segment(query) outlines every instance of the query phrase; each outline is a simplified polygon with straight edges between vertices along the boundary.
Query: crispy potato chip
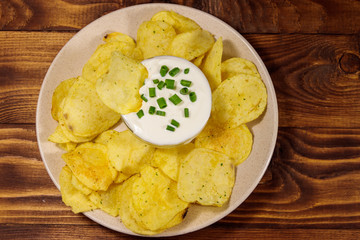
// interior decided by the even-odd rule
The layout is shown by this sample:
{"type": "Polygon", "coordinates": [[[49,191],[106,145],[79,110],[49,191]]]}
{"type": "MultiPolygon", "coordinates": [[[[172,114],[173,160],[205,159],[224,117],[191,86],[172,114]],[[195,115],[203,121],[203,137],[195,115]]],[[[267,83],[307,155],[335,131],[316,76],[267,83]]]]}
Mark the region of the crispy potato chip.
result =
{"type": "Polygon", "coordinates": [[[126,114],[137,111],[141,106],[142,100],[140,97],[139,90],[147,76],[147,70],[142,64],[118,52],[114,52],[111,58],[111,62],[109,72],[97,80],[96,87],[96,91],[101,99],[108,107],[121,114],[126,114]]]}
{"type": "Polygon", "coordinates": [[[73,150],[77,147],[77,143],[72,142],[68,142],[66,143],[58,143],[57,145],[64,150],[68,152],[73,150]]]}
{"type": "Polygon", "coordinates": [[[111,215],[115,217],[119,215],[120,205],[120,197],[121,185],[119,184],[113,184],[109,186],[109,188],[105,191],[93,191],[89,197],[89,198],[98,208],[111,215]]]}
{"type": "Polygon", "coordinates": [[[222,206],[230,197],[235,180],[235,168],[230,158],[226,155],[209,149],[201,148],[195,148],[187,157],[183,162],[180,168],[178,183],[178,197],[184,201],[191,202],[196,202],[202,205],[207,205],[222,206]]]}
{"type": "Polygon", "coordinates": [[[205,54],[201,55],[197,57],[192,60],[192,63],[198,67],[200,67],[202,63],[205,56],[205,54]]]}
{"type": "Polygon", "coordinates": [[[234,128],[255,119],[260,116],[266,107],[267,99],[267,95],[266,88],[261,79],[251,75],[241,74],[240,75],[236,75],[224,81],[213,93],[212,116],[216,122],[224,128],[234,128]]]}
{"type": "Polygon", "coordinates": [[[91,189],[87,187],[72,174],[71,183],[73,186],[74,187],[82,193],[87,196],[88,195],[93,191],[91,189]]]}
{"type": "Polygon", "coordinates": [[[64,99],[68,94],[69,90],[73,84],[77,79],[78,78],[71,78],[61,82],[56,88],[53,93],[52,100],[52,104],[51,113],[54,120],[58,121],[58,116],[61,111],[61,107],[60,109],[61,104],[64,99]]]}
{"type": "Polygon", "coordinates": [[[116,178],[114,180],[115,183],[121,183],[125,181],[129,178],[131,177],[131,175],[120,172],[118,172],[118,174],[116,178]]]}
{"type": "Polygon", "coordinates": [[[92,83],[87,81],[80,77],[71,87],[67,96],[64,100],[61,116],[59,116],[59,123],[67,128],[73,135],[86,138],[94,136],[108,129],[120,120],[120,115],[109,108],[103,103],[97,95],[95,87],[92,83]]]}
{"type": "Polygon", "coordinates": [[[70,152],[63,154],[62,157],[78,180],[82,182],[85,186],[93,190],[101,190],[105,191],[112,182],[115,177],[110,168],[109,163],[107,156],[107,149],[105,145],[94,143],[85,143],[80,145],[74,150],[70,152]]]}
{"type": "Polygon", "coordinates": [[[168,55],[168,49],[170,44],[176,35],[174,28],[169,24],[165,22],[161,21],[146,21],[141,24],[138,29],[137,34],[137,45],[143,53],[144,60],[155,56],[168,55]]]}
{"type": "Polygon", "coordinates": [[[178,214],[188,208],[189,204],[186,202],[179,199],[177,195],[177,188],[176,183],[164,175],[161,171],[150,166],[148,166],[140,172],[140,177],[134,182],[132,190],[132,200],[130,204],[130,213],[137,223],[149,230],[156,231],[164,228],[178,214]]]}
{"type": "Polygon", "coordinates": [[[140,177],[138,175],[134,175],[123,183],[120,188],[119,193],[119,212],[120,218],[122,222],[127,228],[136,233],[146,235],[153,235],[158,233],[162,231],[151,231],[137,224],[137,223],[130,213],[130,205],[132,198],[132,191],[134,182],[140,177]]]}
{"type": "Polygon", "coordinates": [[[177,181],[178,177],[178,172],[180,163],[182,162],[190,151],[194,149],[194,144],[190,143],[188,144],[179,146],[171,148],[159,148],[155,150],[152,160],[151,159],[151,164],[153,167],[157,167],[161,169],[163,173],[164,173],[170,178],[175,181],[177,181]]]}
{"type": "Polygon", "coordinates": [[[53,133],[49,136],[48,140],[54,143],[66,143],[70,142],[70,141],[63,132],[61,127],[62,126],[58,125],[53,133]]]}
{"type": "Polygon", "coordinates": [[[223,81],[236,75],[241,74],[246,74],[253,75],[260,78],[260,75],[255,65],[255,64],[250,61],[243,58],[231,58],[221,63],[221,69],[222,81],[223,81]]]}
{"type": "Polygon", "coordinates": [[[96,206],[89,200],[90,199],[78,190],[72,185],[72,173],[69,167],[67,166],[66,166],[61,170],[60,174],[59,181],[62,198],[62,200],[66,205],[71,207],[73,212],[75,213],[84,212],[96,209],[96,206]]]}
{"type": "MultiPolygon", "coordinates": [[[[108,149],[108,154],[110,162],[114,166],[116,170],[122,172],[123,174],[130,175],[140,172],[142,168],[150,164],[155,148],[148,144],[147,144],[140,140],[133,134],[128,130],[121,132],[112,132],[113,136],[111,137],[106,145],[108,149]]],[[[105,131],[103,134],[107,134],[105,131]]]]}
{"type": "Polygon", "coordinates": [[[190,31],[198,29],[200,29],[200,27],[196,22],[192,20],[173,11],[161,11],[157,13],[150,19],[153,21],[160,21],[165,22],[169,24],[175,29],[176,33],[181,33],[190,31]]]}
{"type": "Polygon", "coordinates": [[[214,39],[212,35],[208,31],[201,29],[191,31],[182,33],[177,35],[173,40],[170,45],[169,51],[171,55],[183,58],[189,61],[193,60],[193,59],[202,55],[210,49],[214,43],[214,39]]]}
{"type": "Polygon", "coordinates": [[[117,33],[113,33],[107,35],[106,43],[100,45],[95,51],[88,61],[84,66],[82,72],[82,77],[87,80],[95,84],[98,78],[99,78],[109,70],[110,64],[110,59],[113,52],[120,52],[124,55],[128,57],[133,58],[139,61],[143,60],[142,59],[142,53],[139,54],[139,50],[136,50],[135,43],[131,38],[124,34],[117,33]]]}
{"type": "Polygon", "coordinates": [[[205,148],[214,150],[225,154],[230,157],[233,161],[234,165],[237,165],[241,163],[247,158],[251,151],[252,147],[253,140],[252,135],[246,125],[244,124],[232,129],[224,129],[220,128],[210,120],[207,124],[203,130],[195,139],[195,148],[205,148]]]}
{"type": "Polygon", "coordinates": [[[220,84],[221,82],[221,65],[223,50],[223,44],[221,36],[215,43],[207,54],[203,64],[201,67],[201,69],[207,78],[209,82],[210,86],[213,92],[220,84]]]}

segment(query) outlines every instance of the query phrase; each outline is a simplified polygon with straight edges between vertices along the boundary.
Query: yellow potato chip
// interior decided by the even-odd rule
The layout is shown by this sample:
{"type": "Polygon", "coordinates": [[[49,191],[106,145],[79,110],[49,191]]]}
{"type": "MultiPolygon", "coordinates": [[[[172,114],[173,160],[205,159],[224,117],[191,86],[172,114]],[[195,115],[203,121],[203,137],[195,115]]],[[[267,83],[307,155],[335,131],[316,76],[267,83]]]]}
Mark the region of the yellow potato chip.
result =
{"type": "Polygon", "coordinates": [[[202,66],[201,65],[201,69],[205,75],[209,82],[210,86],[213,92],[220,84],[221,82],[221,65],[223,50],[223,44],[221,36],[215,43],[212,47],[207,54],[202,66]]]}
{"type": "Polygon", "coordinates": [[[222,82],[218,88],[213,93],[212,116],[216,122],[224,128],[234,128],[255,119],[260,116],[266,107],[267,99],[267,93],[265,85],[260,78],[251,75],[241,74],[240,75],[236,75],[222,82]]]}
{"type": "Polygon", "coordinates": [[[157,167],[161,169],[163,173],[164,173],[170,178],[175,181],[177,181],[178,177],[178,173],[179,167],[182,161],[187,155],[194,147],[194,144],[190,143],[188,144],[179,146],[171,148],[159,148],[155,150],[152,160],[151,159],[151,164],[153,167],[157,167]]]}
{"type": "Polygon", "coordinates": [[[161,171],[150,166],[148,166],[140,172],[140,177],[134,182],[132,190],[132,200],[130,204],[130,213],[137,223],[149,230],[156,231],[164,228],[178,214],[188,208],[189,204],[186,202],[179,199],[177,195],[177,188],[176,183],[164,175],[161,171]]]}
{"type": "Polygon", "coordinates": [[[192,20],[173,11],[161,11],[157,13],[150,19],[153,21],[161,21],[165,22],[169,24],[175,29],[176,33],[181,33],[190,31],[198,29],[200,29],[200,27],[196,22],[192,20]]]}
{"type": "Polygon", "coordinates": [[[131,177],[131,175],[120,172],[118,172],[118,174],[116,178],[114,180],[115,183],[121,183],[125,181],[130,177],[131,177]]]}
{"type": "Polygon", "coordinates": [[[64,99],[68,94],[69,90],[73,84],[77,79],[78,78],[71,78],[61,82],[56,88],[53,93],[52,100],[52,104],[51,113],[54,120],[58,121],[58,116],[61,111],[61,107],[60,109],[61,104],[64,99]]]}
{"type": "Polygon", "coordinates": [[[246,74],[253,75],[260,78],[260,75],[255,65],[255,64],[250,61],[243,58],[231,58],[221,63],[221,69],[222,81],[223,81],[236,75],[241,74],[246,74]]]}
{"type": "Polygon", "coordinates": [[[115,178],[110,168],[109,163],[107,156],[107,149],[105,145],[94,143],[85,143],[80,145],[74,150],[70,152],[63,154],[62,157],[78,180],[82,183],[87,187],[93,190],[101,190],[105,191],[115,178]]]}
{"type": "MultiPolygon", "coordinates": [[[[125,34],[118,32],[113,32],[108,34],[107,34],[103,37],[103,41],[108,43],[109,42],[123,42],[127,43],[133,47],[135,48],[136,45],[134,40],[129,36],[125,34]]],[[[126,54],[124,53],[123,53],[124,55],[126,54]]]]}
{"type": "Polygon", "coordinates": [[[250,153],[252,148],[253,139],[251,133],[245,124],[244,124],[232,129],[224,129],[220,128],[210,120],[207,124],[203,130],[195,139],[195,144],[196,148],[205,148],[214,150],[225,154],[230,157],[233,161],[234,165],[237,165],[241,163],[247,158],[250,153]]]}
{"type": "Polygon", "coordinates": [[[202,148],[195,148],[187,157],[183,162],[180,168],[178,183],[178,197],[184,201],[191,202],[196,202],[202,205],[207,205],[222,206],[230,197],[235,180],[235,168],[230,158],[225,154],[208,149],[202,148]]]}
{"type": "Polygon", "coordinates": [[[113,184],[109,186],[109,188],[105,191],[93,191],[89,197],[89,198],[98,208],[111,215],[115,217],[119,215],[120,205],[120,195],[121,185],[119,184],[113,184]]]}
{"type": "Polygon", "coordinates": [[[110,64],[110,59],[114,51],[115,52],[120,52],[124,55],[128,57],[133,58],[139,61],[143,60],[142,59],[142,54],[139,54],[138,50],[136,50],[135,43],[131,38],[124,34],[119,35],[119,33],[108,34],[107,42],[103,44],[99,45],[99,46],[95,51],[88,61],[84,66],[82,72],[82,77],[88,81],[93,82],[91,83],[96,83],[97,79],[99,78],[109,70],[110,64]],[[120,37],[123,40],[119,40],[120,37]]]}
{"type": "Polygon", "coordinates": [[[72,174],[71,183],[73,186],[74,187],[82,193],[87,196],[88,195],[93,191],[91,189],[87,187],[72,174]]]}
{"type": "MultiPolygon", "coordinates": [[[[140,172],[140,170],[149,164],[152,158],[155,148],[148,144],[147,144],[140,140],[133,134],[128,130],[121,132],[113,132],[114,135],[111,137],[106,145],[108,149],[108,155],[112,166],[114,166],[117,171],[121,172],[126,175],[131,175],[140,172]]],[[[106,132],[102,133],[106,135],[106,132]]]]}
{"type": "Polygon", "coordinates": [[[197,57],[192,60],[192,63],[198,67],[200,67],[202,63],[205,56],[205,54],[201,55],[197,57]]]}
{"type": "Polygon", "coordinates": [[[137,34],[137,45],[143,53],[144,60],[155,56],[168,55],[168,49],[170,44],[176,35],[174,28],[169,24],[165,22],[161,21],[146,21],[141,24],[138,29],[137,34]]]}
{"type": "Polygon", "coordinates": [[[136,233],[146,235],[153,235],[158,233],[162,231],[152,231],[145,228],[139,225],[132,216],[130,212],[130,205],[132,198],[132,191],[134,182],[140,177],[138,175],[134,175],[123,183],[120,188],[119,195],[119,215],[122,222],[127,228],[136,233]]]}
{"type": "Polygon", "coordinates": [[[77,144],[77,143],[72,142],[69,142],[65,143],[58,143],[57,145],[64,150],[68,152],[74,150],[76,148],[77,144]]]}
{"type": "Polygon", "coordinates": [[[96,87],[96,91],[100,98],[108,107],[121,114],[126,114],[137,111],[141,106],[142,100],[140,97],[139,90],[147,76],[147,70],[142,64],[118,52],[114,52],[111,58],[111,62],[109,72],[97,80],[96,87]]]}
{"type": "Polygon", "coordinates": [[[60,172],[59,181],[62,198],[62,200],[66,205],[71,207],[73,212],[75,213],[84,212],[96,209],[96,206],[90,201],[88,197],[75,188],[72,184],[72,173],[69,167],[65,166],[60,172]]]}
{"type": "Polygon", "coordinates": [[[189,61],[204,54],[211,48],[214,43],[214,39],[212,35],[208,31],[201,29],[191,31],[182,33],[177,35],[173,40],[170,45],[169,51],[171,55],[183,58],[189,61]]]}
{"type": "Polygon", "coordinates": [[[59,116],[59,123],[66,127],[73,135],[81,137],[92,137],[106,130],[119,121],[120,115],[106,106],[97,95],[95,87],[91,82],[87,81],[80,77],[71,87],[67,96],[64,100],[61,116],[59,116]]]}
{"type": "Polygon", "coordinates": [[[61,127],[62,126],[58,125],[53,133],[49,136],[48,140],[54,143],[66,143],[70,142],[70,141],[63,132],[61,127]]]}

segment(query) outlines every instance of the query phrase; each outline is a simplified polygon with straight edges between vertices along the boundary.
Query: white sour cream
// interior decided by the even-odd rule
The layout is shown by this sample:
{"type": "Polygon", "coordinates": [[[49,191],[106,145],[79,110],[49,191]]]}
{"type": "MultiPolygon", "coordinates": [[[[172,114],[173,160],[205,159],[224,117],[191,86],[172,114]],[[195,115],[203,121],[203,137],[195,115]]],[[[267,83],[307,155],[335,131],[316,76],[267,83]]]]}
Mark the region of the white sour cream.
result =
{"type": "Polygon", "coordinates": [[[140,119],[136,113],[131,113],[122,116],[124,122],[132,132],[140,138],[149,143],[154,145],[166,147],[173,146],[189,142],[199,134],[206,124],[210,116],[212,100],[210,87],[208,81],[202,71],[192,63],[184,59],[171,56],[160,56],[145,60],[141,63],[148,69],[148,77],[145,81],[144,86],[140,88],[140,95],[143,95],[148,101],[143,101],[141,108],[144,114],[140,119]],[[179,82],[184,79],[193,82],[189,88],[189,92],[195,92],[197,97],[196,102],[191,102],[189,94],[184,95],[179,92],[184,87],[179,82]],[[159,90],[153,80],[165,81],[167,79],[171,79],[175,80],[175,89],[169,89],[165,87],[159,90]],[[162,65],[166,65],[170,71],[177,66],[181,71],[175,76],[171,77],[168,72],[164,78],[160,74],[160,70],[162,65]],[[160,116],[155,114],[151,115],[149,111],[150,106],[154,106],[158,110],[166,112],[166,116],[160,116]],[[168,99],[175,94],[181,98],[182,102],[177,105],[175,105],[168,99]],[[160,109],[157,99],[163,97],[166,101],[167,107],[160,109]],[[149,97],[149,88],[155,88],[156,93],[156,97],[149,97]],[[176,120],[181,125],[177,128],[170,123],[172,119],[176,120]],[[185,117],[184,112],[185,107],[189,109],[189,117],[185,117]],[[173,127],[175,131],[170,131],[166,129],[168,125],[173,127]],[[188,68],[190,73],[185,74],[184,70],[188,68]]]}

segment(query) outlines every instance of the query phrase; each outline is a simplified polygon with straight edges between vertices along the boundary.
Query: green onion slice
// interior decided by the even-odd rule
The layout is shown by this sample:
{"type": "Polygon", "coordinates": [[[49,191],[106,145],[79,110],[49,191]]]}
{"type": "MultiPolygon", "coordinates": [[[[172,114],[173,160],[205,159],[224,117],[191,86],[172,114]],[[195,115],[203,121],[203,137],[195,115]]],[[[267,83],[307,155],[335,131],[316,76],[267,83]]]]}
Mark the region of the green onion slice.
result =
{"type": "Polygon", "coordinates": [[[171,79],[166,79],[165,82],[166,88],[169,89],[175,89],[175,80],[171,79]]]}
{"type": "Polygon", "coordinates": [[[189,68],[186,68],[184,71],[185,74],[188,74],[190,70],[189,68]]]}
{"type": "Polygon", "coordinates": [[[165,85],[165,82],[164,81],[160,81],[157,85],[157,87],[160,91],[165,85]]]}
{"type": "Polygon", "coordinates": [[[167,107],[167,105],[166,100],[162,97],[160,98],[157,99],[158,106],[159,104],[160,109],[162,109],[166,107],[167,107]]]}
{"type": "Polygon", "coordinates": [[[169,68],[165,65],[163,65],[162,67],[161,65],[160,74],[163,78],[167,73],[169,70],[169,68]]]}
{"type": "Polygon", "coordinates": [[[166,130],[168,130],[174,132],[175,130],[175,128],[169,125],[167,125],[166,130]]]}
{"type": "Polygon", "coordinates": [[[153,115],[155,112],[156,108],[154,106],[150,106],[149,108],[149,112],[148,110],[149,114],[153,115]]]}
{"type": "Polygon", "coordinates": [[[166,112],[158,110],[156,111],[156,115],[163,116],[167,115],[166,114],[166,112]]]}
{"type": "Polygon", "coordinates": [[[140,110],[136,113],[139,119],[143,117],[144,115],[144,113],[142,109],[140,110]]]}
{"type": "Polygon", "coordinates": [[[172,119],[171,122],[172,125],[178,128],[180,125],[181,124],[174,119],[172,119]]]}
{"type": "Polygon", "coordinates": [[[177,67],[173,68],[169,73],[169,74],[172,78],[173,77],[177,75],[180,71],[181,70],[177,67]]]}
{"type": "Polygon", "coordinates": [[[191,92],[189,95],[190,99],[191,102],[195,102],[197,99],[196,93],[195,92],[191,92]]]}
{"type": "Polygon", "coordinates": [[[184,80],[184,79],[180,81],[180,84],[186,87],[190,87],[192,83],[192,82],[188,80],[184,80]]]}
{"type": "Polygon", "coordinates": [[[185,87],[180,90],[180,94],[185,95],[187,95],[189,93],[189,89],[185,87]]]}
{"type": "Polygon", "coordinates": [[[184,108],[184,114],[185,118],[189,118],[189,109],[188,108],[184,108]]]}
{"type": "Polygon", "coordinates": [[[172,95],[169,99],[174,105],[178,105],[181,101],[182,103],[182,99],[176,94],[172,95]]]}
{"type": "Polygon", "coordinates": [[[156,84],[160,83],[159,82],[159,79],[153,79],[153,83],[156,84]]]}
{"type": "Polygon", "coordinates": [[[141,96],[141,100],[142,99],[146,102],[148,102],[148,100],[143,93],[141,96]]]}
{"type": "Polygon", "coordinates": [[[151,97],[155,97],[156,95],[156,91],[155,87],[153,88],[149,88],[149,96],[151,97]]]}

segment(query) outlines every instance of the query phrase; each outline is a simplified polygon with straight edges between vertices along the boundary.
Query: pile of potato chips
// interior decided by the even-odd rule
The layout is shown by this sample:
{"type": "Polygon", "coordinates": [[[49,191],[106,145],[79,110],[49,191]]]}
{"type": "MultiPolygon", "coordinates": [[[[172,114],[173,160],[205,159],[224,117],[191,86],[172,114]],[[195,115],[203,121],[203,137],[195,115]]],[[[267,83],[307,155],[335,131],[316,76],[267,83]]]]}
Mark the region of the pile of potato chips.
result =
{"type": "Polygon", "coordinates": [[[139,27],[136,42],[130,37],[124,34],[115,32],[104,36],[104,44],[100,45],[85,65],[81,76],[63,81],[53,92],[51,116],[58,122],[58,126],[49,139],[67,151],[62,157],[66,164],[60,175],[60,183],[63,202],[76,213],[99,209],[115,217],[119,216],[123,224],[132,231],[139,234],[150,235],[159,233],[182,222],[190,205],[195,204],[220,207],[228,202],[235,182],[235,167],[247,158],[252,149],[253,137],[246,124],[260,116],[266,107],[267,101],[267,92],[255,65],[246,59],[234,58],[222,61],[223,46],[222,38],[215,39],[211,33],[203,29],[195,21],[171,11],[163,11],[154,15],[150,21],[143,22],[139,27]],[[171,148],[158,148],[141,141],[128,130],[120,132],[110,129],[120,121],[120,115],[136,111],[142,106],[139,90],[147,76],[147,71],[140,61],[158,55],[171,55],[184,58],[191,61],[203,71],[209,81],[213,93],[212,113],[207,125],[192,143],[171,148]]]}

